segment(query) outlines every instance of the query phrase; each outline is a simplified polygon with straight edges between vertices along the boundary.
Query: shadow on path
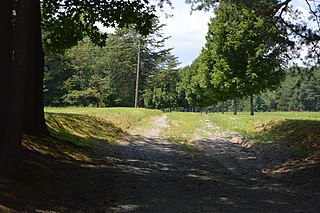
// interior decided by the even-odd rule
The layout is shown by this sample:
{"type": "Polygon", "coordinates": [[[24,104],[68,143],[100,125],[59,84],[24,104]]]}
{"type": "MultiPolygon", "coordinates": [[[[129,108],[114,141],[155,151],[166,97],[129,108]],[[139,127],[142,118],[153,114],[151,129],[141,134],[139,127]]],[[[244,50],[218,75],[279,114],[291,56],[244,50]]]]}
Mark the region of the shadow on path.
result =
{"type": "MultiPolygon", "coordinates": [[[[121,143],[107,144],[99,141],[91,150],[84,152],[89,160],[67,161],[55,160],[53,156],[42,155],[37,152],[27,151],[32,158],[41,159],[43,164],[54,171],[58,182],[39,185],[44,189],[23,187],[18,190],[26,190],[25,195],[32,194],[27,198],[18,198],[12,199],[9,195],[10,190],[6,185],[6,180],[0,180],[0,211],[7,211],[6,206],[24,212],[64,212],[68,213],[113,212],[208,212],[320,212],[320,197],[319,190],[310,190],[301,185],[294,186],[290,180],[279,177],[275,178],[261,173],[261,164],[251,151],[237,144],[231,143],[227,140],[202,139],[198,141],[205,149],[188,153],[183,152],[183,148],[176,145],[169,144],[164,138],[137,136],[128,136],[127,140],[121,143]]],[[[97,141],[94,138],[88,140],[97,141]]]]}
{"type": "MultiPolygon", "coordinates": [[[[237,158],[243,161],[252,160],[249,151],[243,150],[236,156],[232,156],[235,152],[225,152],[222,142],[208,141],[216,151],[210,155],[200,152],[196,152],[192,154],[186,154],[178,148],[169,144],[160,138],[146,138],[137,136],[120,145],[105,145],[103,149],[100,146],[96,164],[85,164],[77,169],[64,168],[66,173],[71,172],[73,176],[67,176],[70,189],[66,208],[69,213],[71,209],[75,212],[318,212],[320,208],[320,196],[317,192],[304,190],[300,187],[288,186],[284,181],[265,176],[255,171],[247,171],[248,167],[242,168],[235,165],[242,163],[234,158],[237,158]],[[247,155],[247,159],[241,158],[247,155]]],[[[230,143],[228,149],[243,149],[242,147],[230,143]]]]}

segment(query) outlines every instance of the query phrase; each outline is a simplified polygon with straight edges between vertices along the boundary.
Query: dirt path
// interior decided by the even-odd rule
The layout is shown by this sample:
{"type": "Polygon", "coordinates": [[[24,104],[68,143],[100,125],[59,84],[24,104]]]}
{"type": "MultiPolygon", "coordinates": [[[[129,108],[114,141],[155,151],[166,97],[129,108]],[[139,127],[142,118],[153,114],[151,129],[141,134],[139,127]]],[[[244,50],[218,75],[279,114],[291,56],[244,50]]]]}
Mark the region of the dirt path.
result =
{"type": "Polygon", "coordinates": [[[144,135],[146,137],[151,137],[155,138],[159,137],[162,129],[168,127],[167,121],[167,117],[165,113],[164,115],[163,115],[159,117],[157,116],[153,118],[153,125],[150,127],[146,129],[145,128],[144,135]]]}
{"type": "MultiPolygon", "coordinates": [[[[160,137],[161,129],[167,127],[166,116],[155,118],[155,124],[141,136],[132,136],[122,143],[115,145],[100,145],[94,152],[96,159],[91,164],[85,163],[76,168],[67,166],[61,169],[61,179],[69,179],[66,187],[64,196],[48,202],[52,208],[40,207],[34,212],[81,212],[85,213],[96,212],[138,212],[145,213],[206,212],[320,212],[320,191],[311,187],[307,188],[302,185],[295,185],[283,177],[275,177],[262,173],[261,169],[267,164],[265,158],[259,157],[251,150],[235,142],[239,140],[246,140],[238,135],[225,133],[213,134],[205,139],[198,138],[197,145],[199,150],[188,154],[183,152],[179,147],[169,144],[165,139],[160,137]]],[[[208,121],[203,130],[210,134],[210,128],[215,128],[208,121]]]]}

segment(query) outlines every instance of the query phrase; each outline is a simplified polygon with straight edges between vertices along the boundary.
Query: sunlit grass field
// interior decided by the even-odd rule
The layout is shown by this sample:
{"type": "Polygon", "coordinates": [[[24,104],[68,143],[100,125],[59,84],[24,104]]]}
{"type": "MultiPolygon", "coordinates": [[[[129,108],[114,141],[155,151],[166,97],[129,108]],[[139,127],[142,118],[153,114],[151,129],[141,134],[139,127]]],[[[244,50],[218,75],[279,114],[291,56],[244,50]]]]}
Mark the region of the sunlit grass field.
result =
{"type": "Polygon", "coordinates": [[[254,116],[250,116],[248,112],[241,112],[237,115],[233,115],[233,113],[224,113],[226,114],[217,113],[209,114],[207,117],[210,121],[218,126],[223,130],[236,132],[244,135],[251,138],[260,140],[264,140],[273,139],[267,134],[262,134],[263,130],[269,128],[278,124],[290,121],[304,121],[306,125],[305,128],[309,128],[307,125],[308,121],[317,121],[313,123],[320,123],[320,112],[257,112],[254,116]]]}
{"type": "Polygon", "coordinates": [[[45,108],[47,125],[51,133],[58,138],[69,141],[78,146],[90,146],[99,142],[116,143],[124,139],[127,134],[139,134],[142,129],[152,125],[152,117],[163,114],[158,110],[135,109],[131,108],[103,108],[81,107],[51,108],[45,108]]]}
{"type": "Polygon", "coordinates": [[[140,109],[128,108],[104,108],[82,107],[70,107],[60,108],[48,107],[44,109],[46,113],[73,114],[81,115],[94,116],[114,124],[116,126],[127,132],[134,131],[135,128],[139,126],[140,127],[149,126],[152,121],[152,117],[163,114],[161,110],[151,110],[139,108],[140,109]]]}
{"type": "Polygon", "coordinates": [[[201,128],[202,123],[200,122],[202,121],[204,117],[202,114],[198,113],[175,112],[174,112],[170,113],[167,113],[167,117],[168,127],[163,131],[162,135],[168,137],[175,137],[184,138],[190,140],[192,140],[198,129],[201,128]]]}
{"type": "MultiPolygon", "coordinates": [[[[248,138],[253,142],[274,141],[282,141],[289,143],[298,141],[311,146],[316,146],[320,145],[320,112],[274,112],[256,113],[251,117],[248,112],[240,112],[237,116],[230,113],[209,113],[173,112],[171,113],[166,113],[167,119],[167,127],[162,129],[161,136],[167,137],[175,144],[175,140],[184,142],[194,140],[198,137],[207,137],[208,133],[231,132],[238,133],[248,138]]],[[[126,108],[99,108],[77,107],[70,107],[66,108],[45,108],[48,126],[55,134],[64,136],[66,140],[71,136],[80,138],[87,143],[91,141],[102,140],[113,142],[121,139],[126,134],[139,134],[143,132],[141,130],[150,128],[153,124],[154,118],[165,114],[161,111],[157,110],[126,108]]]]}

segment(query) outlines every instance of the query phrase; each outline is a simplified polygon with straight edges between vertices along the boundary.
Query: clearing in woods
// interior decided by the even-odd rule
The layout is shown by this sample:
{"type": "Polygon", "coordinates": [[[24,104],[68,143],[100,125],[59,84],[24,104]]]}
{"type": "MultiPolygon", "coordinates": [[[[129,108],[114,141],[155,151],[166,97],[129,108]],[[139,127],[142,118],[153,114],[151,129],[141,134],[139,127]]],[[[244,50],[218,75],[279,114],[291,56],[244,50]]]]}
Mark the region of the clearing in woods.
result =
{"type": "MultiPolygon", "coordinates": [[[[106,143],[104,137],[99,133],[100,140],[94,132],[100,132],[111,119],[98,119],[99,125],[95,124],[95,131],[89,133],[81,130],[82,143],[91,140],[95,142],[89,146],[74,146],[70,152],[74,152],[74,160],[59,159],[52,154],[49,158],[45,150],[41,154],[46,166],[53,172],[57,188],[52,187],[47,190],[41,190],[30,198],[16,198],[12,204],[9,197],[1,194],[0,211],[8,211],[14,209],[19,212],[191,212],[319,212],[320,206],[319,176],[320,172],[318,158],[305,157],[301,158],[289,148],[278,143],[258,143],[252,144],[249,139],[236,132],[227,130],[213,122],[212,115],[186,113],[166,114],[158,112],[151,115],[147,122],[141,122],[142,118],[136,119],[135,124],[129,122],[121,128],[126,132],[116,128],[121,124],[113,122],[108,124],[113,132],[122,133],[123,137],[112,143],[106,143]]],[[[72,124],[72,119],[77,123],[81,117],[70,114],[60,114],[56,112],[47,114],[49,127],[63,129],[66,138],[67,126],[72,124]]],[[[82,120],[88,129],[93,127],[93,116],[82,120]]],[[[35,151],[37,146],[25,139],[29,150],[35,151]]],[[[73,128],[73,136],[79,134],[81,127],[73,128]]],[[[118,121],[124,116],[120,112],[118,121]]],[[[38,147],[38,153],[44,148],[38,147]]],[[[31,194],[23,191],[22,195],[31,194]]],[[[78,109],[74,114],[80,114],[78,109]]],[[[60,147],[61,151],[65,148],[60,147]]]]}

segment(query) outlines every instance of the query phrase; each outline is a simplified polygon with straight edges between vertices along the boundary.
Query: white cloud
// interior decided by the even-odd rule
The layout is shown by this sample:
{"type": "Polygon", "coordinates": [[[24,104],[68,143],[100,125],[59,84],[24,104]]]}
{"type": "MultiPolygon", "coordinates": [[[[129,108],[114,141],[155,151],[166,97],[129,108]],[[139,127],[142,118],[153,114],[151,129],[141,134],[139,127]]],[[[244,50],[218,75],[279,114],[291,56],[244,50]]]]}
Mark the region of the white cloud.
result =
{"type": "Polygon", "coordinates": [[[171,10],[165,7],[166,12],[174,16],[170,18],[165,18],[164,14],[160,14],[160,21],[168,26],[163,28],[165,36],[172,36],[166,43],[166,47],[170,48],[174,47],[173,54],[178,57],[183,66],[191,64],[193,60],[197,58],[201,51],[201,49],[205,43],[205,38],[208,28],[208,24],[212,13],[208,12],[199,11],[195,11],[190,14],[191,10],[190,5],[187,4],[180,0],[172,0],[172,2],[174,9],[171,10]]]}

